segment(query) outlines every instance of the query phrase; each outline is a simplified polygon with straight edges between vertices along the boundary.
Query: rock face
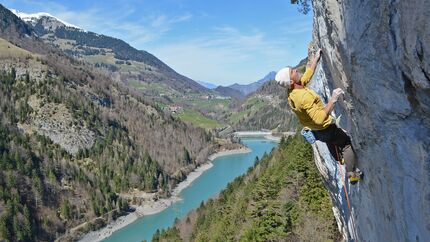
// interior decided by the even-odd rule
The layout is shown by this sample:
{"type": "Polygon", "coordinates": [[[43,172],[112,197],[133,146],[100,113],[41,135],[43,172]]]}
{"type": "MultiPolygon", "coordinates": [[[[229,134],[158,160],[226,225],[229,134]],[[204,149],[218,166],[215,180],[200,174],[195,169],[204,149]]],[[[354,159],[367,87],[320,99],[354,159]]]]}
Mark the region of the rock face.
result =
{"type": "Polygon", "coordinates": [[[34,95],[30,97],[28,102],[33,111],[26,123],[18,123],[18,127],[27,133],[31,134],[34,132],[48,137],[55,143],[59,145],[68,152],[73,155],[76,155],[80,149],[88,149],[92,147],[95,141],[96,136],[94,132],[89,129],[81,120],[76,120],[68,109],[64,104],[49,103],[45,103],[34,95]]]}
{"type": "Polygon", "coordinates": [[[314,17],[314,44],[323,50],[322,62],[314,76],[312,87],[327,99],[328,90],[340,87],[346,91],[345,98],[336,104],[335,112],[341,116],[341,126],[350,133],[359,161],[359,167],[365,174],[365,180],[354,186],[346,184],[351,208],[349,209],[341,176],[340,167],[330,156],[325,145],[318,142],[314,147],[317,165],[331,194],[338,223],[347,241],[427,241],[430,237],[430,46],[430,1],[424,0],[336,1],[313,1],[314,17]]]}

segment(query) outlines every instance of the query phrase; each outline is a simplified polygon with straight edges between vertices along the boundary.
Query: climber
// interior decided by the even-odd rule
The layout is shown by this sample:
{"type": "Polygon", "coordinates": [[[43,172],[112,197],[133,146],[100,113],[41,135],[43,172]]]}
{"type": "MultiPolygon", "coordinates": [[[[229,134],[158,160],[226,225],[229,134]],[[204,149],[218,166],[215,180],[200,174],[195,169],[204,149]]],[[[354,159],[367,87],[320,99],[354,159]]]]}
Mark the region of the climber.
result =
{"type": "Polygon", "coordinates": [[[331,97],[326,106],[322,102],[318,94],[312,90],[306,87],[312,77],[321,55],[321,50],[317,51],[310,67],[307,67],[303,75],[294,68],[286,67],[277,72],[275,79],[277,83],[283,87],[288,88],[288,101],[291,108],[297,116],[301,124],[312,133],[315,139],[326,143],[333,157],[340,162],[345,161],[346,165],[347,176],[351,184],[354,184],[361,179],[362,173],[356,166],[356,157],[352,146],[350,137],[340,128],[334,124],[333,118],[330,114],[340,95],[344,94],[343,90],[339,88],[334,90],[331,97]]]}

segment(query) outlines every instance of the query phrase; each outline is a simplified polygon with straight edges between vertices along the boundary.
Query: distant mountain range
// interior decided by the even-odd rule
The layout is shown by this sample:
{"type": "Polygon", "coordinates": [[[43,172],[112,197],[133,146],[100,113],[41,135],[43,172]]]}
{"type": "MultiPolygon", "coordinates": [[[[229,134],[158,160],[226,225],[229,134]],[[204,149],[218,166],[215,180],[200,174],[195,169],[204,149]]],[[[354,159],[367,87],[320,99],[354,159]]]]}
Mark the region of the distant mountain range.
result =
{"type": "Polygon", "coordinates": [[[208,82],[200,81],[195,81],[197,82],[201,85],[209,89],[214,89],[218,87],[219,86],[208,82]]]}
{"type": "Polygon", "coordinates": [[[228,87],[219,86],[214,89],[214,90],[221,94],[221,95],[231,97],[235,99],[240,101],[246,98],[246,96],[242,93],[239,91],[235,89],[228,87]]]}
{"type": "Polygon", "coordinates": [[[271,71],[266,76],[259,80],[255,82],[248,84],[239,84],[235,83],[235,84],[228,86],[219,86],[214,90],[224,96],[229,96],[237,100],[241,100],[245,99],[245,97],[254,92],[265,83],[268,81],[273,80],[277,72],[271,71]]]}
{"type": "Polygon", "coordinates": [[[274,71],[270,71],[266,76],[259,80],[250,84],[242,85],[244,84],[238,84],[236,83],[232,85],[228,86],[228,87],[236,90],[240,92],[245,96],[246,96],[251,93],[254,92],[266,82],[275,79],[276,72],[274,71]]]}

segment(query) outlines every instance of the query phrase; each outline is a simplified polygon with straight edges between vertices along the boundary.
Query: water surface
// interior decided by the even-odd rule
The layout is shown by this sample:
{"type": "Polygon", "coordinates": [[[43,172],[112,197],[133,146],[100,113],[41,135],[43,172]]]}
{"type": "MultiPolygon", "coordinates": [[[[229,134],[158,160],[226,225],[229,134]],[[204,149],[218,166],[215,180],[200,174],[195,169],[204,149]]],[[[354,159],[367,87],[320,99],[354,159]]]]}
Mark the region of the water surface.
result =
{"type": "Polygon", "coordinates": [[[164,229],[173,225],[175,218],[183,218],[189,211],[198,207],[202,201],[205,201],[218,193],[223,189],[235,178],[243,174],[254,164],[256,157],[261,158],[265,153],[270,153],[272,149],[277,146],[276,142],[263,139],[242,139],[243,143],[253,151],[249,153],[229,155],[216,158],[213,162],[213,167],[206,171],[199,177],[188,187],[183,190],[179,196],[183,199],[159,213],[146,216],[137,220],[131,224],[115,232],[109,237],[102,241],[107,242],[121,242],[125,241],[136,242],[140,242],[144,240],[150,241],[157,229],[164,229]]]}

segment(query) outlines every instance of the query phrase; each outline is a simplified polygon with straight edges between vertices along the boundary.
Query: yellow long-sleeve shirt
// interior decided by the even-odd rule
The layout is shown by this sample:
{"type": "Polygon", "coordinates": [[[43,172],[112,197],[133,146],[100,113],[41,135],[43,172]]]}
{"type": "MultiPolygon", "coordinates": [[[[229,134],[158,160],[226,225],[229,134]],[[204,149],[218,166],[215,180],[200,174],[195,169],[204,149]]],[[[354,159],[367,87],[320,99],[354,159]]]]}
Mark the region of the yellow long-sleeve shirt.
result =
{"type": "Polygon", "coordinates": [[[300,123],[304,126],[312,130],[322,130],[328,127],[332,123],[333,119],[331,116],[326,114],[324,110],[324,105],[321,100],[318,94],[312,90],[306,87],[310,80],[313,74],[313,69],[307,68],[300,81],[305,88],[299,89],[294,89],[288,93],[288,101],[292,109],[299,119],[300,123]]]}

